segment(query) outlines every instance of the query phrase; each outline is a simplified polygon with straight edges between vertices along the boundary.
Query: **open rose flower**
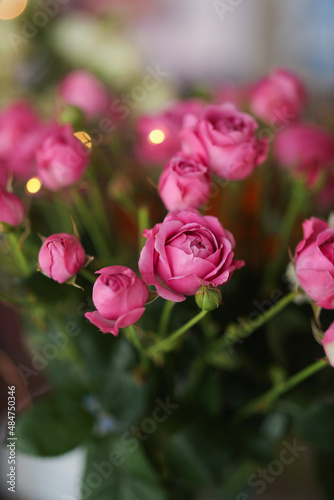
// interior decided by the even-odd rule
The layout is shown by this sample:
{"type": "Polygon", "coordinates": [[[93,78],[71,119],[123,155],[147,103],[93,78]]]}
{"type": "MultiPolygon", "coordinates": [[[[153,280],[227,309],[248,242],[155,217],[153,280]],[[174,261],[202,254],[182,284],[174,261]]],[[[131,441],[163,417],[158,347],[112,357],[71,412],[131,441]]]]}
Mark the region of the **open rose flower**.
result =
{"type": "Polygon", "coordinates": [[[231,233],[223,228],[218,219],[212,216],[202,216],[195,210],[176,210],[168,214],[162,223],[157,224],[150,230],[145,230],[144,235],[147,239],[139,259],[139,269],[144,280],[149,285],[154,285],[160,296],[168,300],[179,302],[185,300],[185,295],[195,295],[196,291],[203,285],[211,285],[215,287],[225,284],[231,277],[234,270],[243,266],[245,262],[233,260],[234,254],[233,249],[235,245],[234,239],[231,233]]]}
{"type": "Polygon", "coordinates": [[[199,208],[207,202],[209,196],[211,185],[210,176],[207,166],[203,165],[199,159],[193,156],[188,156],[181,152],[170,160],[165,166],[160,178],[158,187],[160,196],[166,207],[170,211],[179,208],[199,208]]]}
{"type": "Polygon", "coordinates": [[[64,283],[76,274],[84,266],[86,259],[85,251],[77,238],[73,235],[65,233],[59,233],[50,236],[44,241],[39,252],[38,260],[40,268],[45,275],[59,283],[64,283]]]}
{"type": "Polygon", "coordinates": [[[49,134],[45,137],[36,154],[38,170],[38,174],[45,186],[51,190],[57,190],[62,187],[74,184],[80,180],[89,162],[89,156],[88,151],[82,143],[73,134],[72,126],[68,124],[63,126],[58,126],[56,130],[51,130],[49,134]]]}
{"type": "Polygon", "coordinates": [[[104,333],[110,333],[117,336],[119,329],[134,324],[141,317],[145,310],[145,305],[148,299],[149,293],[147,286],[131,269],[123,266],[110,266],[97,271],[96,274],[100,274],[93,287],[93,302],[98,311],[88,312],[84,315],[89,321],[100,329],[104,333]]]}
{"type": "Polygon", "coordinates": [[[281,166],[291,171],[293,175],[297,176],[304,175],[309,185],[311,185],[317,180],[318,174],[329,169],[330,165],[334,165],[334,135],[323,129],[315,125],[307,123],[299,123],[292,125],[276,135],[274,145],[275,156],[281,166]]]}
{"type": "Polygon", "coordinates": [[[308,296],[316,302],[318,306],[327,309],[334,309],[334,227],[329,227],[328,223],[317,218],[313,217],[303,223],[304,239],[297,245],[295,255],[295,262],[297,278],[300,285],[308,296]]]}
{"type": "Polygon", "coordinates": [[[139,160],[144,163],[162,163],[167,161],[179,151],[181,146],[179,135],[184,119],[187,114],[197,115],[203,106],[202,102],[195,100],[185,100],[173,104],[167,109],[159,113],[142,115],[138,119],[136,123],[137,139],[136,150],[136,154],[139,160]],[[155,131],[159,131],[156,137],[151,133],[155,131]]]}
{"type": "Polygon", "coordinates": [[[180,134],[182,142],[182,149],[188,154],[198,155],[204,163],[218,176],[232,180],[240,180],[249,176],[257,165],[261,163],[266,159],[268,147],[268,141],[256,139],[255,132],[258,127],[257,123],[250,115],[240,112],[231,102],[220,105],[210,105],[205,107],[197,117],[188,115],[184,123],[184,127],[180,134]]]}
{"type": "Polygon", "coordinates": [[[14,194],[8,192],[4,190],[0,190],[0,223],[4,223],[8,224],[12,226],[19,226],[23,220],[25,212],[24,206],[20,199],[14,194]]]}
{"type": "Polygon", "coordinates": [[[88,71],[78,70],[70,73],[63,79],[59,86],[59,93],[63,101],[68,104],[78,108],[89,118],[93,118],[97,116],[105,115],[109,111],[110,101],[110,97],[102,82],[94,75],[88,71]]]}
{"type": "Polygon", "coordinates": [[[326,331],[323,339],[322,342],[326,355],[331,366],[334,367],[334,321],[326,331]]]}
{"type": "Polygon", "coordinates": [[[252,111],[260,118],[277,126],[286,125],[298,117],[301,113],[305,105],[306,99],[306,93],[303,84],[295,75],[284,69],[277,69],[269,75],[262,79],[255,85],[251,94],[250,102],[252,111]]]}

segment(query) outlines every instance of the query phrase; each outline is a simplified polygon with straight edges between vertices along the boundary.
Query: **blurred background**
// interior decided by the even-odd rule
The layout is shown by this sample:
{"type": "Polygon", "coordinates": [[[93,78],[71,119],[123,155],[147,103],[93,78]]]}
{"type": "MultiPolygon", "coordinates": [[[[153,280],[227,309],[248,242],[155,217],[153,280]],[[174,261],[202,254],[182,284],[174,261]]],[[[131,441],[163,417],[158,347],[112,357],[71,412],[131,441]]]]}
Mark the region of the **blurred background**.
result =
{"type": "MultiPolygon", "coordinates": [[[[277,66],[286,66],[301,77],[309,90],[312,116],[332,123],[334,83],[334,4],[332,0],[214,0],[81,0],[0,0],[0,107],[22,96],[33,97],[48,113],[54,104],[51,98],[55,84],[69,70],[79,68],[91,70],[108,83],[118,95],[127,94],[149,73],[160,83],[141,100],[136,100],[136,111],[163,107],[166,102],[193,89],[200,95],[202,91],[225,88],[235,84],[251,83],[277,66]]],[[[1,305],[0,312],[0,350],[17,363],[29,364],[29,359],[20,343],[18,322],[14,314],[1,305]]],[[[300,498],[316,500],[317,496],[311,479],[311,484],[305,483],[308,492],[300,493],[300,498]]],[[[32,390],[34,396],[44,391],[45,380],[36,378],[32,390]]],[[[1,404],[6,404],[7,383],[5,377],[1,382],[1,404]]],[[[22,388],[22,399],[28,397],[22,388]]],[[[1,360],[3,377],[5,364],[1,360]]],[[[275,500],[272,492],[270,499],[275,500]]]]}

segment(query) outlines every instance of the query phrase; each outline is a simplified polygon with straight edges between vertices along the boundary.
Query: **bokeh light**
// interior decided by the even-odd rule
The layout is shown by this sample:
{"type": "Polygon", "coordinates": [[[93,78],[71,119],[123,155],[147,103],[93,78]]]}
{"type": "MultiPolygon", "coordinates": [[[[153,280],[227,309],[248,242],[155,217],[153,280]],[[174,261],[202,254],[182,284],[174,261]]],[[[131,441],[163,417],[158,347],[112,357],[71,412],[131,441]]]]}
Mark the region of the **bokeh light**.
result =
{"type": "Polygon", "coordinates": [[[42,186],[42,182],[41,181],[38,177],[33,177],[35,178],[32,178],[27,181],[26,188],[27,192],[31,194],[35,194],[40,190],[42,186]]]}
{"type": "Polygon", "coordinates": [[[27,0],[0,0],[0,19],[3,20],[10,20],[15,18],[22,14],[25,9],[27,5],[27,0]]]}
{"type": "Polygon", "coordinates": [[[153,144],[161,144],[165,139],[165,134],[162,130],[158,129],[155,129],[151,131],[148,137],[149,141],[153,144]]]}
{"type": "Polygon", "coordinates": [[[79,131],[75,133],[74,132],[74,136],[78,138],[88,149],[91,149],[92,147],[92,139],[88,133],[83,131],[79,131]]]}

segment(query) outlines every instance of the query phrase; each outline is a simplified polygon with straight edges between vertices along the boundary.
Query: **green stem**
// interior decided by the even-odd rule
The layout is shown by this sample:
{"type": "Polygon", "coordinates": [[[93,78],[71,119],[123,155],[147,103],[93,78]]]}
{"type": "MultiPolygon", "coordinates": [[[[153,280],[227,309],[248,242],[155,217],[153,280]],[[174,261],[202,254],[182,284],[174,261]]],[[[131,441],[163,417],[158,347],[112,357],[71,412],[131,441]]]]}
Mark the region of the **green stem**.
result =
{"type": "Polygon", "coordinates": [[[275,386],[259,397],[253,400],[240,410],[236,417],[236,421],[239,422],[248,418],[254,414],[266,411],[269,407],[279,396],[293,388],[328,365],[324,360],[318,360],[291,377],[275,386]]]}
{"type": "Polygon", "coordinates": [[[23,252],[18,238],[16,234],[12,232],[11,232],[6,235],[10,244],[13,254],[18,266],[23,274],[26,276],[30,273],[30,267],[23,252]]]}
{"type": "Polygon", "coordinates": [[[158,337],[161,338],[165,337],[165,336],[167,332],[170,315],[173,308],[175,304],[175,302],[170,301],[166,300],[164,304],[162,312],[158,329],[158,337]]]}
{"type": "Polygon", "coordinates": [[[138,330],[137,332],[135,328],[132,324],[131,326],[125,328],[126,336],[127,338],[137,350],[140,356],[142,366],[147,366],[148,360],[147,353],[141,341],[140,340],[138,330]]]}
{"type": "Polygon", "coordinates": [[[172,350],[175,346],[176,341],[193,326],[201,320],[207,313],[207,311],[202,311],[199,313],[180,328],[171,334],[166,338],[157,343],[148,349],[148,355],[154,355],[172,350]]]}
{"type": "Polygon", "coordinates": [[[0,293],[0,300],[5,302],[8,303],[23,306],[30,306],[36,302],[36,301],[32,299],[30,300],[26,300],[13,298],[6,295],[2,293],[0,293]]]}
{"type": "Polygon", "coordinates": [[[97,278],[97,276],[86,269],[85,268],[81,268],[78,273],[80,275],[85,279],[92,284],[94,284],[97,278]]]}
{"type": "Polygon", "coordinates": [[[148,228],[150,224],[149,219],[149,212],[147,207],[143,206],[144,207],[139,207],[138,212],[138,225],[139,247],[139,253],[140,253],[145,243],[146,239],[146,238],[142,236],[144,230],[148,228]]]}
{"type": "Polygon", "coordinates": [[[252,334],[252,333],[274,317],[293,301],[297,295],[297,292],[293,291],[285,296],[267,311],[255,319],[240,325],[232,325],[228,332],[221,338],[215,342],[212,343],[209,352],[217,353],[219,350],[228,348],[235,343],[240,342],[252,334]]]}
{"type": "Polygon", "coordinates": [[[77,189],[72,189],[71,191],[76,207],[78,213],[80,217],[81,221],[85,227],[92,241],[101,260],[107,263],[108,261],[112,260],[111,251],[110,253],[109,247],[105,240],[103,235],[85,201],[77,189]]]}

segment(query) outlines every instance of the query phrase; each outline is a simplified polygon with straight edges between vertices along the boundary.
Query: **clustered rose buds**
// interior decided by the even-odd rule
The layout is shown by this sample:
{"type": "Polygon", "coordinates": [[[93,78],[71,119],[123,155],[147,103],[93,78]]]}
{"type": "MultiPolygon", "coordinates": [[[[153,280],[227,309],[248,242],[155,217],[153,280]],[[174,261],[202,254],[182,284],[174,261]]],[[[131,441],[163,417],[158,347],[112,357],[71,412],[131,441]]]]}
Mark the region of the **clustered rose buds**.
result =
{"type": "Polygon", "coordinates": [[[86,254],[79,240],[73,235],[65,233],[59,233],[50,236],[44,241],[39,252],[38,260],[41,271],[47,276],[60,283],[64,283],[74,276],[84,266],[86,259],[86,254]]]}
{"type": "Polygon", "coordinates": [[[149,293],[147,286],[131,269],[123,266],[110,266],[97,271],[96,274],[100,274],[95,283],[93,289],[93,301],[97,311],[92,312],[88,312],[84,315],[89,321],[100,329],[104,333],[110,333],[117,336],[120,328],[129,326],[135,323],[141,317],[145,310],[145,305],[148,299],[149,293]]]}
{"type": "Polygon", "coordinates": [[[329,227],[328,223],[317,218],[313,217],[303,222],[303,227],[304,239],[297,245],[295,253],[295,262],[297,279],[300,285],[308,296],[319,306],[326,309],[334,309],[334,227],[329,227]]]}
{"type": "Polygon", "coordinates": [[[175,210],[167,215],[162,223],[156,225],[150,230],[145,230],[144,235],[147,239],[139,260],[139,269],[144,280],[147,284],[155,286],[160,296],[168,300],[179,302],[185,300],[185,295],[194,295],[201,285],[212,285],[216,287],[224,284],[230,279],[234,271],[244,265],[243,261],[233,260],[234,255],[233,250],[235,243],[232,234],[224,229],[217,218],[210,216],[202,216],[195,210],[175,210]]]}

